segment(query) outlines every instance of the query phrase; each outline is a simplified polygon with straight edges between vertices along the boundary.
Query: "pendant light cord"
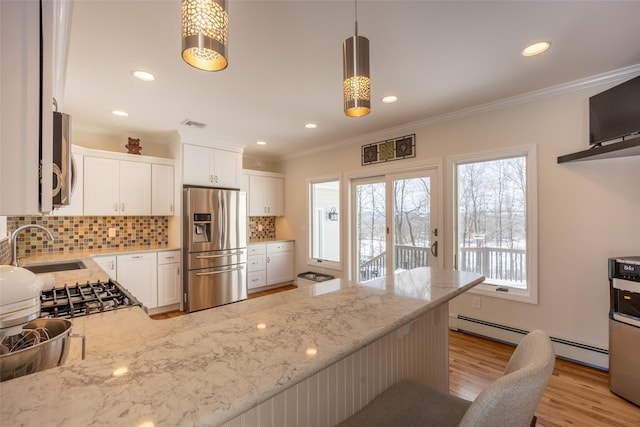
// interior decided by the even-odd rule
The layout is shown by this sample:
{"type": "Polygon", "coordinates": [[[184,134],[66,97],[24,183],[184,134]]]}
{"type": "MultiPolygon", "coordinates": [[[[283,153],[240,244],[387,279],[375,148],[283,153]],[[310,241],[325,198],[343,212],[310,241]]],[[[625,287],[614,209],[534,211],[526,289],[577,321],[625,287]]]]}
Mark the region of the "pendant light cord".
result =
{"type": "Polygon", "coordinates": [[[357,14],[357,0],[355,0],[355,35],[357,38],[358,31],[357,14]]]}

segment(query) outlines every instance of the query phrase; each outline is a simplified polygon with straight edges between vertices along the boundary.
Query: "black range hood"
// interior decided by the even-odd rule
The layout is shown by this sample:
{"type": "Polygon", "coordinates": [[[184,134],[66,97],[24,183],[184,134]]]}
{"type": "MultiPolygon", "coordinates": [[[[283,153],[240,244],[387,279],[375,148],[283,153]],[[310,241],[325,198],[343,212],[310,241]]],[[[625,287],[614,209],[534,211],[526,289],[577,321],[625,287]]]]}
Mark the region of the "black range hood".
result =
{"type": "Polygon", "coordinates": [[[562,163],[613,158],[640,155],[640,134],[631,139],[626,140],[602,146],[594,146],[586,150],[557,157],[557,162],[558,164],[562,163]]]}

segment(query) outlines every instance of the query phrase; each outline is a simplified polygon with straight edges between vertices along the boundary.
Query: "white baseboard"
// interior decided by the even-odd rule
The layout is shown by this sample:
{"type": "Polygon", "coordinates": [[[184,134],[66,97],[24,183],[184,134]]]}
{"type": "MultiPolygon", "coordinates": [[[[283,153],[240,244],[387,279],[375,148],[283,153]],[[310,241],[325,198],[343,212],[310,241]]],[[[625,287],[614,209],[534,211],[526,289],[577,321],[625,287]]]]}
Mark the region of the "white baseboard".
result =
{"type": "MultiPolygon", "coordinates": [[[[492,339],[498,341],[516,345],[529,331],[509,326],[485,321],[465,316],[455,313],[450,313],[449,322],[449,329],[467,332],[492,339]]],[[[551,337],[556,355],[561,358],[573,361],[585,365],[604,370],[608,370],[609,362],[608,350],[581,343],[555,337],[551,337]]]]}

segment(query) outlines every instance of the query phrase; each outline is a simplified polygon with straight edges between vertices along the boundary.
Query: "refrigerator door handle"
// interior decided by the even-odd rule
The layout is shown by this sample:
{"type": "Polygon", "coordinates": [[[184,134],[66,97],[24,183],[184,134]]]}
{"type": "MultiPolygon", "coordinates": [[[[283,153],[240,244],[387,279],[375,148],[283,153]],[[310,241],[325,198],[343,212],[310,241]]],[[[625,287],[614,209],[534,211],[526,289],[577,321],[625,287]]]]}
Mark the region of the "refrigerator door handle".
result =
{"type": "Polygon", "coordinates": [[[200,273],[196,273],[196,276],[200,276],[211,275],[226,273],[236,271],[241,270],[244,268],[242,267],[238,267],[236,268],[230,269],[217,271],[200,273]]]}
{"type": "Polygon", "coordinates": [[[228,256],[237,255],[241,255],[245,252],[241,251],[239,251],[237,252],[229,253],[213,255],[200,255],[196,256],[196,259],[206,259],[223,257],[228,256]]]}

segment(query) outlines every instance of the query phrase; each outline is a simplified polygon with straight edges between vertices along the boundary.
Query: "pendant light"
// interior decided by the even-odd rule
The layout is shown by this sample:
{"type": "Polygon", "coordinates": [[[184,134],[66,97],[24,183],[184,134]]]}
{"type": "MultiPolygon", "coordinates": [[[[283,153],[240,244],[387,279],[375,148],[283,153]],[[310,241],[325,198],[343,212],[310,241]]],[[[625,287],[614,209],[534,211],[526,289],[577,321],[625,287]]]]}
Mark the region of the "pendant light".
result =
{"type": "Polygon", "coordinates": [[[358,117],[366,115],[370,113],[370,103],[371,95],[369,65],[369,41],[366,37],[358,36],[357,13],[357,0],[355,2],[355,35],[345,40],[343,44],[343,77],[344,111],[347,116],[358,117]]]}
{"type": "Polygon", "coordinates": [[[226,0],[182,0],[182,56],[185,62],[196,68],[207,71],[218,71],[227,68],[228,14],[226,8],[226,0]]]}

